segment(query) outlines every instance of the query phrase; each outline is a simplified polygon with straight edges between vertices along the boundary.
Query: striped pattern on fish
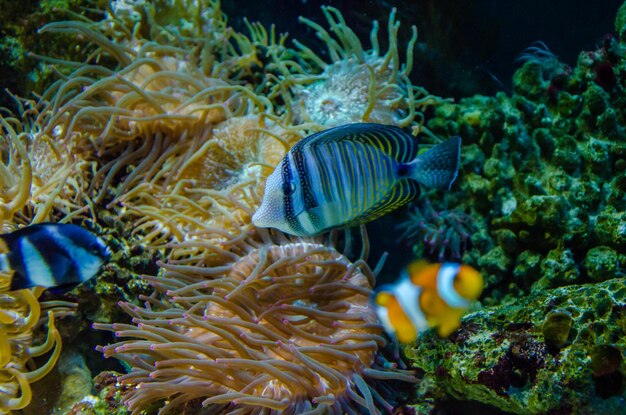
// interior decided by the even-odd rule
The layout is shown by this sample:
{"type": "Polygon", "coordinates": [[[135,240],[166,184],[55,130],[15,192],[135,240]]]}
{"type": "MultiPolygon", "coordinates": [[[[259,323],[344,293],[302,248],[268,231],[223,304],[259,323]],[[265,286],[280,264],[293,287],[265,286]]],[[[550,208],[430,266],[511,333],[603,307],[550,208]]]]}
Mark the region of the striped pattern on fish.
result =
{"type": "Polygon", "coordinates": [[[2,252],[0,256],[0,272],[12,274],[10,290],[15,290],[37,286],[48,288],[65,288],[86,281],[94,276],[111,256],[111,251],[102,239],[79,226],[70,224],[42,223],[28,226],[7,234],[0,234],[0,245],[2,252]]]}
{"type": "Polygon", "coordinates": [[[458,171],[460,138],[456,137],[419,155],[417,140],[397,127],[374,124],[349,124],[314,134],[303,139],[291,149],[267,180],[263,203],[253,217],[253,222],[256,226],[277,228],[287,233],[304,236],[315,235],[336,227],[351,226],[371,221],[393,210],[414,198],[420,191],[419,183],[432,187],[449,188],[458,171]]]}

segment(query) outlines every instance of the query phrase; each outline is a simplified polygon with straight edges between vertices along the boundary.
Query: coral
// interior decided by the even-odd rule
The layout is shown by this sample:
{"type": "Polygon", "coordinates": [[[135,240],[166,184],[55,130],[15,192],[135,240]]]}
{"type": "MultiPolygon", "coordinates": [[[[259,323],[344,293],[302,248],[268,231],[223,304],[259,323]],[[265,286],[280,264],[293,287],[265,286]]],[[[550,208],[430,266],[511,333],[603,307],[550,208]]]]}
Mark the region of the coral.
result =
{"type": "Polygon", "coordinates": [[[121,393],[129,388],[122,386],[117,381],[119,374],[112,372],[105,371],[97,375],[93,380],[94,386],[94,390],[98,395],[89,395],[84,397],[63,414],[68,415],[127,415],[131,412],[121,403],[121,393]]]}
{"type": "Polygon", "coordinates": [[[618,413],[624,400],[624,368],[622,360],[624,352],[624,231],[623,213],[626,208],[621,170],[625,161],[623,80],[624,46],[608,37],[596,51],[581,52],[577,66],[570,68],[546,49],[536,48],[513,77],[514,93],[510,97],[500,92],[493,97],[477,96],[439,105],[427,126],[435,135],[461,135],[465,143],[457,193],[453,189],[434,207],[452,206],[467,213],[476,227],[463,259],[486,274],[486,294],[481,300],[487,308],[465,317],[461,329],[452,335],[448,344],[428,334],[414,347],[404,349],[417,368],[426,372],[417,402],[432,402],[435,409],[445,408],[448,401],[474,401],[509,412],[524,414],[566,413],[618,413]]]}
{"type": "Polygon", "coordinates": [[[44,54],[67,58],[77,58],[88,52],[83,49],[73,47],[72,39],[65,37],[52,38],[38,33],[38,29],[46,23],[57,20],[68,14],[72,10],[81,10],[84,15],[94,17],[99,14],[94,10],[94,0],[42,0],[37,2],[19,3],[8,1],[0,2],[3,17],[0,21],[0,31],[3,35],[0,41],[0,51],[4,59],[0,63],[0,83],[2,87],[0,93],[0,107],[11,108],[12,112],[17,109],[11,95],[15,94],[25,97],[30,97],[40,94],[58,75],[39,60],[32,58],[44,54]],[[10,87],[10,92],[4,90],[10,87]],[[92,6],[86,10],[87,5],[92,6]]]}
{"type": "Polygon", "coordinates": [[[58,367],[59,375],[62,380],[60,395],[57,404],[62,411],[70,406],[90,393],[92,388],[91,379],[92,376],[83,355],[75,351],[70,351],[64,350],[60,358],[58,367]]]}
{"type": "MultiPolygon", "coordinates": [[[[81,320],[63,331],[64,338],[77,338],[88,319],[103,321],[98,327],[128,338],[101,349],[106,356],[116,356],[133,368],[101,397],[71,405],[86,390],[75,391],[74,376],[83,387],[87,371],[58,371],[57,380],[66,387],[59,403],[73,412],[123,411],[120,401],[134,410],[207,407],[232,413],[391,412],[398,396],[394,381],[416,382],[414,376],[381,357],[385,342],[369,299],[375,274],[365,263],[365,253],[353,263],[335,249],[335,240],[300,240],[252,229],[248,220],[259,202],[264,180],[288,149],[304,135],[336,121],[314,118],[320,107],[316,96],[327,94],[345,82],[336,80],[349,73],[357,98],[346,120],[370,120],[423,129],[422,109],[439,101],[409,81],[416,30],[409,42],[405,65],[399,59],[395,11],[389,16],[387,52],[379,50],[376,23],[372,31],[372,50],[366,51],[336,9],[324,8],[330,31],[306,19],[304,23],[329,40],[330,63],[326,63],[310,49],[296,41],[296,50],[285,47],[286,35],[277,36],[256,23],[248,23],[249,37],[229,29],[218,2],[120,0],[112,2],[101,17],[97,11],[46,25],[40,32],[48,38],[73,39],[79,52],[44,58],[61,77],[43,92],[38,102],[20,109],[19,117],[3,117],[0,202],[3,230],[41,221],[91,217],[86,226],[95,227],[116,252],[95,286],[84,285],[73,292],[81,320]],[[131,298],[149,283],[155,293],[139,296],[145,303],[141,307],[131,298]],[[150,261],[164,258],[159,277],[150,261]],[[110,307],[112,300],[122,298],[121,307],[110,307]],[[147,274],[142,284],[137,278],[138,272],[147,274]]],[[[55,326],[56,313],[49,315],[47,343],[32,348],[32,329],[18,354],[1,354],[13,367],[1,380],[7,384],[7,406],[16,407],[28,403],[28,381],[52,369],[60,350],[60,335],[55,326]],[[33,373],[23,370],[28,359],[53,349],[49,362],[33,373]]]]}
{"type": "Polygon", "coordinates": [[[626,350],[626,309],[624,279],[618,278],[596,284],[574,285],[536,293],[511,303],[487,308],[466,316],[460,329],[447,342],[430,333],[413,349],[407,348],[405,352],[414,365],[427,373],[423,382],[428,382],[433,386],[424,392],[428,397],[443,392],[462,400],[473,400],[517,414],[574,413],[614,414],[620,412],[625,398],[623,354],[626,350]]]}
{"type": "Polygon", "coordinates": [[[514,92],[510,97],[500,92],[493,97],[476,96],[462,99],[457,103],[442,103],[435,108],[435,116],[426,124],[435,135],[462,135],[464,146],[458,193],[453,189],[434,207],[447,206],[466,212],[476,226],[470,238],[472,243],[462,259],[486,272],[486,304],[495,304],[506,296],[583,282],[589,277],[597,281],[613,278],[623,264],[623,258],[615,253],[624,247],[624,211],[626,204],[620,170],[626,155],[623,139],[624,108],[620,67],[625,63],[624,47],[613,39],[606,39],[597,51],[581,52],[577,66],[569,68],[543,46],[534,46],[513,78],[514,92]],[[614,86],[599,78],[598,67],[608,64],[618,79],[614,86]]]}
{"type": "MultiPolygon", "coordinates": [[[[143,307],[120,304],[133,318],[133,324],[95,324],[96,328],[113,331],[117,337],[128,339],[100,348],[105,356],[121,359],[134,369],[119,379],[120,383],[133,386],[122,398],[135,414],[153,403],[162,401],[160,414],[199,399],[208,410],[224,413],[256,413],[261,410],[267,413],[380,413],[379,405],[391,411],[385,386],[376,380],[394,380],[415,381],[409,373],[379,366],[378,355],[385,342],[369,298],[375,277],[362,258],[353,263],[330,246],[313,240],[288,239],[279,234],[271,235],[263,231],[257,236],[244,230],[242,234],[226,239],[219,245],[208,244],[201,239],[180,244],[175,248],[184,251],[193,246],[203,247],[202,255],[163,264],[163,276],[148,278],[155,291],[143,307]]],[[[364,240],[364,256],[368,245],[364,240]]]]}
{"type": "Polygon", "coordinates": [[[626,41],[626,2],[618,10],[615,22],[615,31],[619,36],[621,41],[626,41]]]}
{"type": "Polygon", "coordinates": [[[525,70],[516,71],[513,78],[513,83],[516,93],[531,98],[536,99],[547,95],[550,100],[555,101],[558,94],[564,89],[566,81],[571,74],[571,68],[567,65],[559,61],[557,56],[553,54],[545,43],[541,42],[536,42],[518,57],[517,61],[525,63],[525,70]]]}
{"type": "MultiPolygon", "coordinates": [[[[396,408],[398,393],[394,380],[416,382],[414,377],[381,357],[385,342],[369,301],[374,275],[362,258],[352,261],[338,251],[334,233],[327,239],[303,240],[253,228],[249,223],[268,174],[289,148],[304,135],[339,123],[369,121],[405,126],[432,143],[440,136],[462,135],[464,141],[461,173],[455,187],[410,216],[404,227],[415,252],[470,263],[486,274],[487,289],[483,304],[494,305],[515,298],[516,304],[491,307],[466,317],[463,326],[446,342],[428,334],[406,352],[425,373],[415,411],[445,408],[447,400],[469,400],[519,413],[580,410],[610,413],[618,406],[624,390],[623,280],[626,240],[624,115],[624,45],[608,36],[597,50],[582,53],[575,67],[567,66],[539,43],[530,49],[514,78],[513,96],[473,97],[454,103],[431,95],[409,79],[417,37],[415,28],[401,51],[395,10],[390,14],[384,39],[378,39],[378,22],[372,27],[369,50],[334,7],[322,8],[327,27],[305,18],[300,20],[328,46],[322,53],[276,32],[246,20],[247,35],[230,28],[217,0],[116,0],[103,11],[86,10],[72,20],[48,24],[40,33],[47,39],[57,39],[50,58],[41,59],[42,70],[61,75],[36,104],[17,100],[18,116],[4,116],[0,138],[0,218],[3,231],[45,220],[72,220],[89,216],[116,254],[94,286],[84,285],[69,295],[78,297],[80,322],[56,329],[62,312],[49,315],[46,347],[36,346],[46,320],[27,328],[20,348],[0,342],[0,379],[5,407],[25,405],[33,374],[50,370],[60,347],[59,333],[74,339],[94,319],[103,337],[113,331],[119,338],[100,350],[131,368],[126,375],[103,374],[95,380],[98,395],[71,406],[72,397],[63,402],[75,413],[160,412],[198,413],[203,411],[233,413],[349,413],[412,412],[411,408],[396,408]],[[30,373],[30,357],[50,355],[48,363],[30,373]],[[67,52],[54,52],[70,38],[76,47],[67,52]]],[[[18,293],[3,293],[0,306],[27,315],[39,303],[18,293]]]]}
{"type": "Polygon", "coordinates": [[[591,280],[596,281],[602,281],[608,279],[612,276],[623,272],[619,270],[626,268],[626,257],[623,255],[618,255],[614,249],[606,246],[597,246],[588,251],[583,264],[584,269],[591,280]]]}

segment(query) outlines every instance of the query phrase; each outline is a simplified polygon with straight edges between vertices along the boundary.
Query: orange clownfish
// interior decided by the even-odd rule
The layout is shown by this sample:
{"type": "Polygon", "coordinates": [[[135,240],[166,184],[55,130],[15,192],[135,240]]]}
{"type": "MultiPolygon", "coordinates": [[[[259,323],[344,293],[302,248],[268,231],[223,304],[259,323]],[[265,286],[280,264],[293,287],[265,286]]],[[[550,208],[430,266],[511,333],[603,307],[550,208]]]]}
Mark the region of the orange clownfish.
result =
{"type": "Polygon", "coordinates": [[[482,292],[483,286],[483,279],[480,273],[470,266],[454,263],[445,263],[429,264],[424,261],[419,260],[410,264],[395,283],[380,288],[374,298],[378,316],[386,331],[403,343],[410,343],[415,341],[420,333],[430,328],[436,328],[439,335],[445,338],[460,326],[460,319],[482,292]]]}

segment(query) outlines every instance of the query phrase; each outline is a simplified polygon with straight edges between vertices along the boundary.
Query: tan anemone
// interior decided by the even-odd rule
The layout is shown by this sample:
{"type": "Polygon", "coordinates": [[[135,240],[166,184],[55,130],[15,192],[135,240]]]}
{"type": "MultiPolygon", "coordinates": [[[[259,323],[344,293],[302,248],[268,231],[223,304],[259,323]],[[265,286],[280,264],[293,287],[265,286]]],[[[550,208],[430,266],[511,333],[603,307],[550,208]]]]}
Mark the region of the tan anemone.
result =
{"type": "Polygon", "coordinates": [[[55,216],[57,221],[61,218],[67,220],[77,215],[89,213],[85,206],[89,202],[87,193],[92,172],[92,164],[80,158],[80,154],[68,140],[56,140],[41,132],[36,120],[38,106],[29,101],[18,101],[21,111],[17,116],[0,117],[0,230],[4,232],[13,230],[19,225],[52,221],[55,216]]]}
{"type": "Polygon", "coordinates": [[[122,384],[133,386],[122,397],[134,414],[159,401],[160,415],[195,400],[200,400],[210,413],[233,414],[322,414],[361,413],[380,414],[382,409],[388,411],[393,408],[376,390],[378,380],[415,382],[410,373],[378,366],[375,359],[385,343],[370,300],[375,275],[362,258],[353,262],[337,251],[327,241],[290,239],[281,234],[244,232],[216,244],[201,240],[183,242],[173,249],[186,251],[190,247],[202,249],[205,254],[164,264],[162,277],[147,277],[155,292],[145,306],[121,305],[133,318],[133,324],[96,324],[96,328],[114,331],[117,337],[127,339],[101,348],[105,356],[121,359],[132,367],[131,372],[119,378],[122,384]],[[202,262],[205,257],[222,259],[210,265],[202,262]]]}
{"type": "MultiPolygon", "coordinates": [[[[251,213],[259,204],[265,180],[290,147],[302,137],[295,132],[286,130],[261,114],[231,118],[206,131],[202,135],[174,142],[158,136],[148,145],[142,146],[144,152],[143,161],[133,169],[116,190],[116,196],[110,204],[120,203],[123,207],[120,216],[135,222],[134,229],[149,245],[158,246],[173,241],[183,241],[209,229],[218,228],[229,232],[250,222],[251,213]]],[[[113,172],[123,168],[126,162],[122,159],[110,167],[113,172]]]]}

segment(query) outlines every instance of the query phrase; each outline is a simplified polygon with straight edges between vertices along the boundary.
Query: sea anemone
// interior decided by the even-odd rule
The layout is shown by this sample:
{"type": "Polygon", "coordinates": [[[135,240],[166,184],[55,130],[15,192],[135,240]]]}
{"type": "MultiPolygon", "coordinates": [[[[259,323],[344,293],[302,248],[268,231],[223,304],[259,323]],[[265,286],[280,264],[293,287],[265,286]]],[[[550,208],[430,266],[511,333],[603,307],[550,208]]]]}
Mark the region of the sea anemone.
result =
{"type": "Polygon", "coordinates": [[[43,95],[51,101],[45,112],[44,133],[90,141],[96,148],[100,157],[116,157],[126,149],[129,141],[144,140],[159,133],[171,138],[178,137],[183,138],[202,134],[202,130],[229,117],[247,115],[253,105],[262,112],[271,110],[270,101],[229,79],[229,73],[221,65],[221,61],[229,59],[228,52],[232,50],[225,25],[225,19],[219,8],[219,2],[207,0],[190,4],[184,11],[181,2],[163,2],[158,14],[148,2],[114,2],[106,18],[99,22],[81,20],[50,23],[41,32],[78,35],[79,40],[86,41],[85,49],[94,49],[85,62],[59,62],[60,66],[78,68],[51,86],[43,95]],[[111,147],[120,147],[116,154],[107,150],[111,147]]]}
{"type": "Polygon", "coordinates": [[[424,198],[421,204],[409,213],[407,220],[398,225],[398,229],[403,231],[398,238],[418,247],[420,257],[425,255],[432,256],[435,261],[460,261],[468,245],[474,227],[472,219],[469,215],[459,209],[445,209],[437,212],[432,206],[428,198],[424,198]]]}
{"type": "Polygon", "coordinates": [[[396,10],[392,10],[388,23],[388,50],[384,53],[380,50],[378,42],[378,24],[375,20],[370,36],[372,49],[366,51],[357,36],[347,25],[340,12],[332,7],[321,7],[329,25],[331,33],[318,24],[304,17],[299,20],[314,30],[327,47],[331,62],[327,63],[308,47],[294,39],[299,58],[296,63],[281,56],[282,62],[274,62],[283,74],[275,89],[281,89],[288,116],[294,124],[312,122],[327,127],[353,122],[375,122],[405,127],[416,121],[422,128],[423,116],[419,109],[438,103],[440,99],[429,94],[422,88],[413,85],[409,79],[413,61],[413,49],[417,39],[417,29],[412,26],[412,36],[407,45],[406,63],[402,63],[398,53],[397,35],[400,23],[395,20],[396,10]]]}
{"type": "Polygon", "coordinates": [[[48,327],[46,339],[43,343],[37,345],[33,344],[33,332],[38,325],[47,319],[40,319],[41,307],[37,299],[42,290],[38,289],[24,290],[12,292],[7,291],[9,284],[10,276],[2,273],[0,277],[0,412],[22,409],[30,403],[32,396],[30,384],[42,378],[52,370],[60,354],[61,348],[61,336],[55,326],[54,312],[49,311],[47,315],[48,327]],[[44,355],[50,353],[47,361],[39,368],[31,370],[26,367],[32,358],[44,355]]]}
{"type": "MultiPolygon", "coordinates": [[[[130,62],[116,71],[101,66],[87,65],[73,72],[66,81],[55,83],[44,95],[53,99],[45,111],[46,118],[42,120],[45,133],[90,144],[98,151],[100,157],[117,157],[134,141],[141,141],[160,133],[171,138],[183,138],[202,134],[203,130],[230,117],[247,115],[255,105],[263,112],[272,105],[264,98],[258,97],[246,88],[203,74],[193,56],[167,55],[170,47],[151,44],[130,55],[124,55],[130,62]]],[[[124,54],[125,49],[119,45],[119,54],[124,54]]]]}
{"type": "Polygon", "coordinates": [[[111,207],[121,205],[119,216],[134,222],[134,232],[142,237],[143,241],[153,246],[159,246],[174,241],[183,241],[191,234],[215,227],[228,231],[242,226],[251,219],[247,209],[258,206],[264,182],[275,166],[293,144],[301,138],[302,134],[286,130],[260,114],[231,118],[211,128],[206,128],[203,134],[183,140],[171,140],[158,135],[134,151],[140,155],[128,151],[128,156],[111,162],[97,174],[106,173],[103,183],[118,183],[114,190],[107,184],[99,194],[103,196],[112,192],[114,196],[107,206],[111,207]],[[127,168],[128,159],[142,158],[135,167],[127,168]]]}
{"type": "MultiPolygon", "coordinates": [[[[0,116],[0,233],[8,232],[22,226],[48,221],[69,220],[88,211],[83,204],[88,203],[87,190],[91,164],[80,158],[71,143],[61,140],[54,140],[42,133],[36,120],[41,106],[31,101],[15,99],[19,114],[0,116]]],[[[30,384],[42,378],[52,370],[61,352],[61,337],[55,325],[55,318],[65,314],[64,308],[69,304],[63,302],[39,303],[38,299],[43,290],[39,288],[10,291],[12,273],[0,272],[0,413],[22,409],[30,403],[32,396],[30,384]],[[43,362],[38,369],[32,361],[34,357],[43,362]],[[43,341],[38,340],[44,330],[48,331],[43,341]],[[49,306],[50,310],[42,315],[42,307],[49,306]]],[[[7,254],[7,245],[0,241],[0,253],[7,254]]]]}
{"type": "Polygon", "coordinates": [[[27,224],[51,221],[54,214],[61,214],[66,220],[86,211],[84,205],[89,181],[91,164],[79,158],[77,152],[71,143],[54,139],[42,133],[36,120],[41,105],[30,101],[15,99],[20,114],[14,115],[0,116],[0,229],[7,231],[14,230],[18,224],[27,224]]]}
{"type": "MultiPolygon", "coordinates": [[[[367,250],[367,239],[361,257],[353,263],[327,243],[314,240],[295,239],[261,230],[257,233],[244,230],[240,235],[230,235],[217,245],[199,239],[179,244],[175,249],[203,248],[203,254],[162,265],[163,276],[146,278],[156,291],[141,308],[124,302],[120,305],[133,319],[133,324],[95,324],[95,328],[109,330],[125,340],[99,348],[106,357],[117,357],[132,367],[131,372],[119,378],[120,383],[135,386],[124,394],[123,399],[135,415],[155,402],[161,402],[160,415],[191,401],[200,400],[210,413],[241,414],[257,413],[276,414],[332,413],[337,414],[381,414],[379,407],[391,412],[392,406],[383,396],[389,395],[378,380],[393,381],[416,381],[409,372],[378,366],[377,356],[385,343],[370,300],[375,274],[364,261],[367,250]]],[[[215,236],[205,235],[211,241],[215,236]]]]}
{"type": "MultiPolygon", "coordinates": [[[[44,133],[71,143],[96,165],[89,192],[96,207],[106,203],[106,209],[115,209],[120,218],[135,220],[134,232],[142,237],[143,241],[155,246],[185,239],[185,234],[218,224],[224,229],[242,225],[241,209],[236,206],[238,200],[245,199],[246,206],[255,203],[256,199],[237,190],[253,182],[260,189],[273,166],[301,136],[302,132],[286,131],[274,115],[271,102],[233,79],[228,79],[229,72],[218,58],[228,61],[232,45],[220,50],[222,39],[214,32],[209,37],[217,44],[209,43],[193,30],[170,25],[147,31],[143,25],[155,19],[154,10],[142,2],[117,2],[106,19],[99,23],[75,21],[53,23],[42,29],[49,32],[78,33],[96,49],[91,58],[107,62],[111,68],[97,64],[82,65],[67,77],[52,85],[44,95],[49,101],[39,119],[44,133]],[[189,47],[194,38],[202,51],[189,47]]],[[[207,19],[224,31],[220,12],[216,10],[212,19],[207,19]]],[[[197,11],[199,21],[206,17],[204,12],[197,11]]],[[[206,2],[209,6],[218,8],[219,2],[206,2]]]]}

